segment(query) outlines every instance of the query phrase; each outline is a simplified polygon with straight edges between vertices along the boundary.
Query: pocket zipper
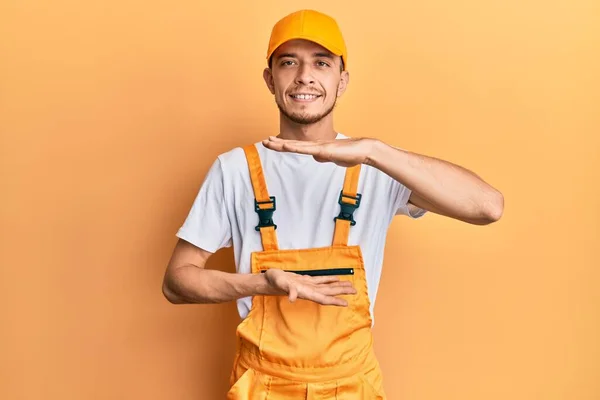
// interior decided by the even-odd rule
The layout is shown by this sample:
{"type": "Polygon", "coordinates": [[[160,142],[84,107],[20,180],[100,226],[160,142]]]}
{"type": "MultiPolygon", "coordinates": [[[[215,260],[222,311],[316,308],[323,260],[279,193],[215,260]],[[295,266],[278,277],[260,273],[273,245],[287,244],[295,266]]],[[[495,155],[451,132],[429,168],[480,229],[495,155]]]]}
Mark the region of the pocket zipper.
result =
{"type": "MultiPolygon", "coordinates": [[[[342,275],[354,275],[354,268],[335,268],[333,269],[327,269],[305,270],[283,270],[286,272],[290,272],[302,275],[319,276],[342,275]]],[[[267,271],[265,270],[261,270],[261,274],[267,271]]]]}

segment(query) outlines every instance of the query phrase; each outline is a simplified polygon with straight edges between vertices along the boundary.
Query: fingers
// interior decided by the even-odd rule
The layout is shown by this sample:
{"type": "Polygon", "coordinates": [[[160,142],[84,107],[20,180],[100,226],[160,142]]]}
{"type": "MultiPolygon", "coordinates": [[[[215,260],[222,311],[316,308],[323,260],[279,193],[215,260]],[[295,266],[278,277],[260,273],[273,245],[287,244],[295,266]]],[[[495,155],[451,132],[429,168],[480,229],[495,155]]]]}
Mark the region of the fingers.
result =
{"type": "Polygon", "coordinates": [[[293,303],[299,298],[313,301],[323,305],[347,306],[348,302],[344,299],[335,296],[346,295],[353,295],[357,293],[351,281],[342,280],[337,276],[317,276],[301,275],[276,269],[271,269],[267,271],[267,278],[273,287],[278,288],[287,293],[288,300],[293,303]]]}
{"type": "Polygon", "coordinates": [[[337,282],[343,285],[351,285],[351,281],[341,280],[339,275],[326,275],[318,276],[306,275],[296,274],[295,276],[304,281],[309,282],[316,285],[319,284],[327,284],[337,282]]]}
{"type": "Polygon", "coordinates": [[[305,140],[307,141],[295,140],[285,139],[279,138],[275,136],[269,136],[269,138],[265,140],[265,141],[273,143],[286,143],[302,145],[317,143],[317,141],[311,141],[305,140]]]}
{"type": "Polygon", "coordinates": [[[345,307],[348,306],[348,302],[345,299],[332,296],[328,296],[324,294],[315,292],[316,293],[311,294],[309,299],[322,305],[332,305],[345,307]]]}
{"type": "Polygon", "coordinates": [[[264,146],[272,150],[281,151],[283,151],[283,143],[279,142],[274,142],[267,140],[263,140],[263,142],[262,142],[264,146]]]}
{"type": "Polygon", "coordinates": [[[351,282],[345,281],[335,282],[316,285],[300,284],[298,286],[297,296],[300,298],[313,301],[320,304],[325,305],[347,306],[348,302],[344,299],[335,296],[346,295],[353,295],[357,293],[356,289],[352,286],[351,282]]]}
{"type": "MultiPolygon", "coordinates": [[[[304,275],[300,275],[304,278],[314,284],[321,284],[335,282],[339,282],[340,278],[338,276],[332,275],[316,276],[304,275]]],[[[344,282],[351,283],[347,281],[346,281],[342,281],[344,282]]]]}
{"type": "Polygon", "coordinates": [[[283,139],[271,136],[270,138],[262,141],[264,146],[270,149],[282,152],[296,152],[302,154],[317,155],[320,153],[323,142],[315,141],[305,141],[291,140],[283,139]]]}
{"type": "Polygon", "coordinates": [[[346,295],[352,295],[358,293],[354,287],[348,285],[340,286],[328,285],[326,286],[320,287],[316,290],[321,293],[329,296],[346,295]]]}
{"type": "Polygon", "coordinates": [[[344,280],[340,280],[339,276],[315,276],[299,275],[297,279],[298,279],[304,283],[312,285],[319,290],[329,290],[333,288],[348,288],[353,289],[352,282],[344,280]]]}
{"type": "Polygon", "coordinates": [[[284,142],[267,142],[262,143],[269,149],[281,152],[292,152],[309,155],[314,155],[318,154],[321,150],[316,146],[303,146],[296,143],[284,142]]]}

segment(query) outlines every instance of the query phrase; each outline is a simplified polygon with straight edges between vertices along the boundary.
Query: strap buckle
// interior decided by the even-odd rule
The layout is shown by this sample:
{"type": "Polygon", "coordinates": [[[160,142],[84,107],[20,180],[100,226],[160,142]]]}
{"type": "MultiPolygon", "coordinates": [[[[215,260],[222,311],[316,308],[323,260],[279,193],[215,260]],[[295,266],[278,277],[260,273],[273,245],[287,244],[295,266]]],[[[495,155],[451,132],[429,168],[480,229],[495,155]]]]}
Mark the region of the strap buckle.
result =
{"type": "Polygon", "coordinates": [[[350,221],[350,225],[353,226],[357,224],[353,217],[353,213],[359,206],[361,202],[362,195],[359,193],[357,193],[356,197],[348,195],[343,194],[341,190],[338,202],[340,204],[341,208],[340,214],[333,219],[336,221],[339,219],[350,221]],[[343,198],[351,199],[355,201],[354,203],[347,203],[343,201],[343,198]]]}
{"type": "Polygon", "coordinates": [[[274,229],[277,229],[277,225],[275,225],[272,218],[273,214],[276,209],[276,200],[274,196],[269,196],[270,200],[266,201],[258,202],[255,198],[255,210],[258,214],[259,218],[259,224],[255,228],[256,231],[260,231],[260,228],[267,227],[274,227],[274,229]],[[273,208],[264,209],[259,206],[263,204],[271,204],[273,208]]]}

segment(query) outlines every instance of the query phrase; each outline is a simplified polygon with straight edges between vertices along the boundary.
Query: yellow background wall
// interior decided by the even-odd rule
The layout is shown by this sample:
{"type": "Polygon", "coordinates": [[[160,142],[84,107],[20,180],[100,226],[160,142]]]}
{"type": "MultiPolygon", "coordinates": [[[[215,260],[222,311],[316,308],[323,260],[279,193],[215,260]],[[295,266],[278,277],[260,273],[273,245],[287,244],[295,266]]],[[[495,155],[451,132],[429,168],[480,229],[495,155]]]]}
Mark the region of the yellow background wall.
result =
{"type": "MultiPolygon", "coordinates": [[[[234,351],[234,330],[238,321],[234,304],[172,306],[161,295],[161,281],[180,226],[212,161],[220,153],[278,132],[278,111],[263,81],[264,56],[271,27],[278,18],[299,8],[316,8],[337,18],[349,46],[350,85],[336,112],[336,129],[353,136],[373,136],[406,149],[454,161],[476,172],[505,194],[505,214],[499,223],[480,228],[430,214],[420,221],[397,218],[389,235],[380,295],[376,304],[376,347],[390,400],[592,400],[600,398],[600,189],[600,4],[596,0],[416,2],[270,1],[177,2],[165,1],[9,1],[0,4],[0,398],[10,400],[153,399],[183,400],[224,398],[234,351]]],[[[222,250],[210,262],[209,267],[233,272],[232,252],[222,250]]]]}

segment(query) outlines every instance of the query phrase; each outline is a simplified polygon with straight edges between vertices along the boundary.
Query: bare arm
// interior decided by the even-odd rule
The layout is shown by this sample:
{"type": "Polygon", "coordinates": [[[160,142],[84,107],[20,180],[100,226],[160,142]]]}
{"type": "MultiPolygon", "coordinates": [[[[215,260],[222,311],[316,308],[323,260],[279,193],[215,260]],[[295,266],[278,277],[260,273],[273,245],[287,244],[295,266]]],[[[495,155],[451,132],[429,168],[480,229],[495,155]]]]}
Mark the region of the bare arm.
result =
{"type": "Polygon", "coordinates": [[[243,297],[259,294],[268,294],[269,287],[264,275],[248,274],[235,274],[205,268],[206,262],[213,253],[208,252],[193,245],[186,241],[179,239],[167,267],[163,283],[163,293],[168,300],[174,304],[197,303],[218,303],[231,301],[243,297]]]}
{"type": "Polygon", "coordinates": [[[474,173],[460,166],[447,161],[414,153],[393,147],[379,140],[368,138],[320,141],[309,141],[287,140],[269,136],[269,140],[263,140],[263,145],[271,150],[312,155],[318,162],[333,162],[342,167],[348,167],[363,163],[375,167],[410,189],[412,193],[409,202],[409,208],[419,207],[448,217],[478,225],[485,225],[499,220],[503,213],[504,199],[502,194],[474,173]]]}
{"type": "Polygon", "coordinates": [[[371,155],[366,163],[379,169],[412,190],[409,202],[418,207],[449,217],[473,224],[482,225],[488,224],[498,220],[502,217],[504,202],[502,194],[483,180],[476,174],[458,165],[442,160],[399,149],[375,140],[371,155]]]}
{"type": "Polygon", "coordinates": [[[342,294],[352,294],[357,293],[348,281],[341,281],[336,277],[321,277],[303,276],[279,270],[270,270],[266,273],[256,274],[247,274],[229,273],[216,270],[205,269],[206,262],[213,253],[203,250],[179,238],[166,270],[162,288],[164,296],[173,304],[206,303],[219,303],[232,301],[244,297],[258,295],[288,295],[291,301],[300,298],[311,300],[321,304],[347,306],[346,301],[335,296],[342,294]]]}

